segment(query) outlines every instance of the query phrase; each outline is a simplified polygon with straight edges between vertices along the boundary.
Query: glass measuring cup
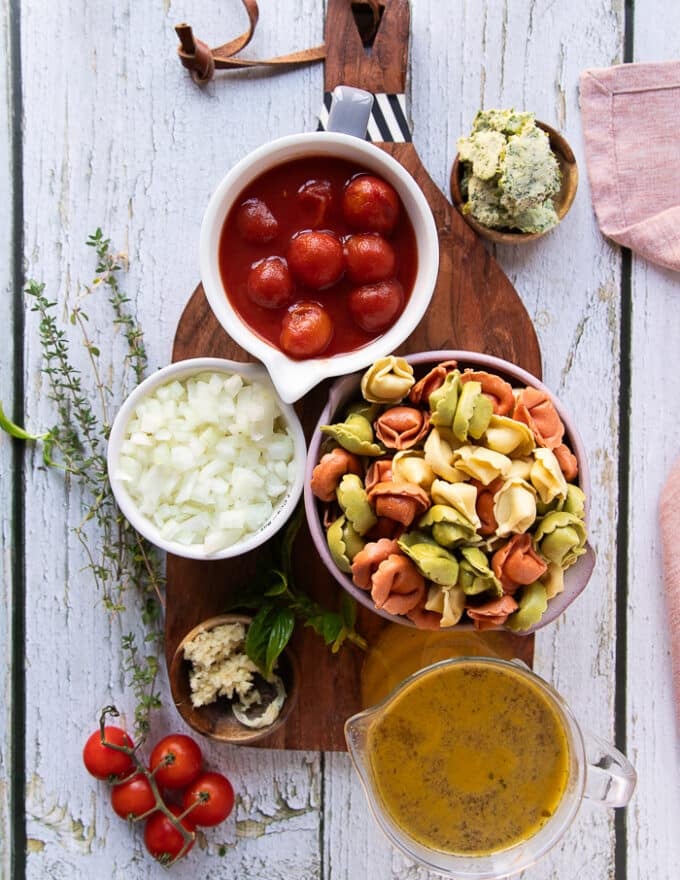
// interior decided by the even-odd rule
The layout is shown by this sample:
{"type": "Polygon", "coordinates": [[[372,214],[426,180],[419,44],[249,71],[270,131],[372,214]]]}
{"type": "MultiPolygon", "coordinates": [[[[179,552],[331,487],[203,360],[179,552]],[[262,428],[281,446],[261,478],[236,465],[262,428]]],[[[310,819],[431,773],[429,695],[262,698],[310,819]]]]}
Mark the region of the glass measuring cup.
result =
{"type": "MultiPolygon", "coordinates": [[[[478,657],[462,657],[436,663],[407,678],[382,702],[348,719],[345,726],[345,734],[350,754],[363,786],[371,809],[378,823],[391,842],[411,858],[430,868],[462,880],[473,878],[495,880],[518,873],[536,862],[560,840],[573,820],[584,797],[609,808],[625,806],[632,796],[636,781],[635,770],[623,754],[596,736],[582,730],[565,701],[554,689],[520,662],[478,657]],[[408,726],[409,710],[418,708],[414,695],[431,686],[450,670],[460,672],[464,670],[501,673],[502,688],[518,689],[520,685],[534,690],[554,719],[566,742],[566,780],[552,813],[537,830],[533,828],[512,843],[492,850],[476,852],[456,851],[419,838],[401,819],[397,820],[383,793],[386,780],[380,762],[376,760],[376,744],[386,720],[399,712],[400,724],[408,726]]],[[[437,753],[438,731],[445,723],[446,715],[443,708],[441,714],[428,715],[426,724],[429,758],[445,767],[452,751],[437,753]]],[[[487,806],[488,815],[480,814],[480,821],[490,821],[492,807],[487,806]]],[[[460,742],[460,750],[470,749],[470,738],[460,742]]],[[[417,739],[411,739],[405,749],[417,749],[417,739]]],[[[531,767],[533,773],[547,772],[543,766],[531,767]]],[[[404,764],[392,772],[405,774],[404,764]]]]}

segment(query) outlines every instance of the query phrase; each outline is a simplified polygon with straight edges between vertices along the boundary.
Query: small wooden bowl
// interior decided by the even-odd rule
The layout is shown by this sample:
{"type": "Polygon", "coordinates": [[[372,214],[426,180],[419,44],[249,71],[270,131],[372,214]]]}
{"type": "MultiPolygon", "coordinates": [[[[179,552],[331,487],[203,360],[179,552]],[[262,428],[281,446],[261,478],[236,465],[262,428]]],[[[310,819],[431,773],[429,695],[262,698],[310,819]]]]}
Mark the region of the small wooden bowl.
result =
{"type": "MultiPolygon", "coordinates": [[[[537,120],[536,125],[548,134],[551,148],[559,163],[562,175],[561,188],[554,200],[557,215],[560,222],[567,213],[574,199],[578,183],[578,169],[574,155],[569,145],[562,135],[550,126],[537,120]]],[[[524,244],[540,238],[556,227],[544,232],[532,233],[515,232],[508,230],[490,228],[481,224],[471,215],[463,212],[464,199],[461,188],[464,167],[457,154],[452,167],[450,183],[452,201],[470,227],[474,229],[479,235],[493,242],[504,244],[524,244]]]]}
{"type": "Polygon", "coordinates": [[[204,706],[196,707],[192,705],[189,677],[191,663],[184,658],[184,646],[201,632],[210,630],[222,624],[235,623],[251,624],[252,618],[244,615],[226,614],[210,618],[195,627],[182,639],[175,652],[169,670],[171,691],[177,709],[186,722],[199,733],[218,741],[239,745],[250,745],[269,736],[285,724],[298,696],[300,673],[298,661],[293,652],[287,647],[279,658],[276,672],[282,678],[286,691],[286,698],[278,718],[269,726],[257,729],[246,727],[236,719],[227,700],[222,698],[204,706]]]}

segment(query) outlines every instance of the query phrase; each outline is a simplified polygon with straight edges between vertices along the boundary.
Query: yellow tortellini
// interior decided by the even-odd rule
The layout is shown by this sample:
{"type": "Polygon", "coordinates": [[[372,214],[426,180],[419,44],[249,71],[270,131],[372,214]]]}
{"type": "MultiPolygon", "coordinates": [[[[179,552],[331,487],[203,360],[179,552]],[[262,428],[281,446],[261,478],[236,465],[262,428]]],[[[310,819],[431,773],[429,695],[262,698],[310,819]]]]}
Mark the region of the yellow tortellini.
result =
{"type": "Polygon", "coordinates": [[[426,460],[424,451],[409,449],[397,452],[394,456],[391,465],[393,482],[408,482],[419,486],[428,492],[435,478],[435,473],[430,465],[426,460]]]}
{"type": "Polygon", "coordinates": [[[393,404],[397,403],[407,396],[415,381],[413,370],[409,363],[403,358],[391,355],[375,361],[364,374],[361,380],[361,389],[364,399],[370,402],[384,404],[393,404]]]}
{"type": "Polygon", "coordinates": [[[453,483],[440,479],[436,479],[431,483],[430,491],[433,503],[447,505],[459,511],[477,529],[482,525],[476,510],[477,491],[476,487],[469,483],[453,483]]]}
{"type": "Polygon", "coordinates": [[[504,416],[492,415],[485,433],[484,441],[489,448],[510,457],[523,459],[533,451],[536,445],[533,433],[526,424],[504,416]]]}
{"type": "Polygon", "coordinates": [[[507,476],[509,478],[519,478],[528,481],[530,480],[531,469],[534,463],[534,458],[519,458],[517,459],[511,459],[511,466],[507,476]]]}
{"type": "Polygon", "coordinates": [[[486,486],[499,477],[507,477],[511,467],[511,460],[506,456],[492,450],[482,447],[470,445],[464,445],[453,451],[453,465],[459,470],[486,486]]]}
{"type": "Polygon", "coordinates": [[[436,475],[452,483],[466,481],[468,478],[466,474],[456,468],[453,463],[454,457],[454,450],[450,441],[443,432],[436,428],[432,428],[425,442],[424,447],[425,460],[436,475]]]}
{"type": "Polygon", "coordinates": [[[426,610],[437,612],[441,615],[440,627],[444,628],[456,625],[460,620],[465,609],[466,595],[460,587],[445,587],[434,585],[430,587],[425,605],[426,610]]]}
{"type": "Polygon", "coordinates": [[[556,499],[565,499],[567,495],[567,483],[559,464],[552,450],[545,448],[536,448],[533,453],[534,459],[530,474],[530,481],[537,491],[541,501],[545,504],[549,504],[556,499]]]}
{"type": "Polygon", "coordinates": [[[527,482],[521,478],[509,477],[494,496],[494,516],[498,525],[495,534],[500,537],[505,537],[513,534],[526,532],[535,522],[537,513],[536,506],[536,490],[527,482]]]}

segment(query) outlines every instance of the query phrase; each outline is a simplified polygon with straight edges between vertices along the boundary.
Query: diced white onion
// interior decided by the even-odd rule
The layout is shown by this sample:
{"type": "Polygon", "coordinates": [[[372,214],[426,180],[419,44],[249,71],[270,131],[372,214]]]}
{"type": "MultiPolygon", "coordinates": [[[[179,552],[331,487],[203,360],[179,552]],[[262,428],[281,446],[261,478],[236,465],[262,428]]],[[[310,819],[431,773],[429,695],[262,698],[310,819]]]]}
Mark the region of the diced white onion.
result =
{"type": "Polygon", "coordinates": [[[276,398],[271,389],[257,381],[247,381],[237,374],[205,372],[182,380],[174,380],[158,388],[140,402],[128,423],[115,473],[116,478],[124,482],[132,500],[143,514],[155,524],[163,538],[185,545],[198,545],[207,554],[216,553],[255,532],[265,524],[294,481],[295,472],[293,438],[283,422],[276,398]]]}

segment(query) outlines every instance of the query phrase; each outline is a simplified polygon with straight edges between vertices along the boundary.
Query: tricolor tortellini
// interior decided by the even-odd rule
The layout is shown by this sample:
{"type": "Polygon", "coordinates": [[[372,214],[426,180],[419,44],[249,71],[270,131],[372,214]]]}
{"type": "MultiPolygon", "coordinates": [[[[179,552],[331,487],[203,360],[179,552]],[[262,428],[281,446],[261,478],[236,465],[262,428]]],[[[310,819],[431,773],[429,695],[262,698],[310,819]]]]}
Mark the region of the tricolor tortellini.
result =
{"type": "Polygon", "coordinates": [[[521,633],[537,625],[549,604],[564,588],[564,572],[586,552],[585,495],[576,482],[579,463],[564,440],[564,426],[549,395],[540,388],[513,388],[505,379],[490,372],[468,370],[449,359],[416,374],[406,359],[390,356],[375,362],[361,378],[362,397],[342,408],[333,424],[323,426],[324,453],[309,486],[323,505],[328,547],[336,566],[386,612],[408,617],[418,626],[452,626],[468,619],[478,630],[502,626],[521,633]]]}

